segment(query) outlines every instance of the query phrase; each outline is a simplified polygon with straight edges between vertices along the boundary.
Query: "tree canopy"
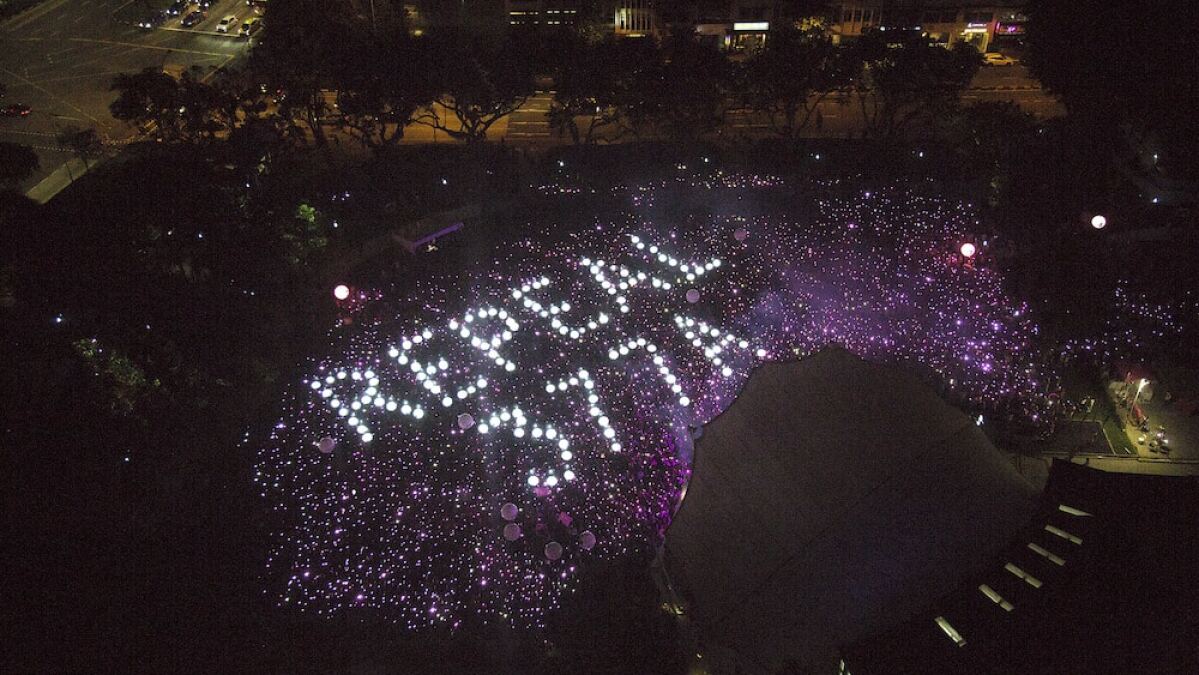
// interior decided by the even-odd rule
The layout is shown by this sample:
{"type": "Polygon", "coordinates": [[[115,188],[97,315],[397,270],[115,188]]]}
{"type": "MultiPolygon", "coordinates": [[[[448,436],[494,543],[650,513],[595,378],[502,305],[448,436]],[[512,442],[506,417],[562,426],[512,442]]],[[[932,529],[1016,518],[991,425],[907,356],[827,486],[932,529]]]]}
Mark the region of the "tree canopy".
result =
{"type": "Polygon", "coordinates": [[[877,138],[892,138],[920,124],[948,116],[959,104],[961,94],[973,78],[981,64],[981,56],[973,46],[961,41],[947,50],[920,36],[908,35],[891,42],[883,31],[865,35],[855,48],[862,67],[855,84],[867,135],[877,138]]]}
{"type": "Polygon", "coordinates": [[[1199,104],[1199,63],[1188,43],[1194,26],[1199,24],[1199,5],[1185,0],[1152,0],[1134,3],[1087,0],[1065,3],[1048,0],[1031,0],[1028,7],[1028,53],[1026,61],[1035,76],[1062,100],[1070,114],[1114,129],[1122,125],[1139,137],[1156,136],[1160,146],[1161,162],[1193,180],[1199,179],[1199,116],[1194,113],[1199,104]]]}
{"type": "Polygon", "coordinates": [[[0,142],[0,188],[14,188],[34,174],[39,169],[39,160],[34,150],[28,146],[7,142],[0,142]]]}
{"type": "Polygon", "coordinates": [[[765,47],[750,58],[744,68],[744,95],[746,104],[752,109],[766,115],[773,132],[789,142],[794,142],[809,124],[818,106],[827,96],[850,86],[853,72],[850,49],[834,47],[823,31],[815,30],[801,32],[791,29],[781,29],[772,33],[765,47]]]}

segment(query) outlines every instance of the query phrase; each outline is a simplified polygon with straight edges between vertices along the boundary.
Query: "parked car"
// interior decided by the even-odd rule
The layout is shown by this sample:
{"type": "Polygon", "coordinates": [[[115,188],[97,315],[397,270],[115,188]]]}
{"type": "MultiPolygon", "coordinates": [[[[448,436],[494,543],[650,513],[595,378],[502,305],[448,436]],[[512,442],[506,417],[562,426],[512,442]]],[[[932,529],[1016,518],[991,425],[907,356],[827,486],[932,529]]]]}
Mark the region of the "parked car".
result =
{"type": "Polygon", "coordinates": [[[185,27],[192,27],[201,22],[206,16],[205,12],[199,10],[191,12],[182,19],[181,25],[185,27]]]}
{"type": "Polygon", "coordinates": [[[1016,61],[1008,56],[998,53],[991,52],[984,54],[984,65],[993,66],[1011,66],[1015,65],[1016,61]]]}
{"type": "Polygon", "coordinates": [[[24,117],[29,115],[31,111],[30,107],[27,105],[18,103],[14,103],[0,109],[0,115],[7,117],[24,117]]]}
{"type": "Polygon", "coordinates": [[[171,16],[178,16],[183,15],[191,4],[191,0],[175,0],[166,10],[167,14],[171,16]]]}
{"type": "Polygon", "coordinates": [[[237,26],[237,17],[233,15],[228,15],[221,19],[217,25],[215,31],[222,33],[228,33],[231,28],[237,26]]]}
{"type": "Polygon", "coordinates": [[[261,20],[257,17],[250,17],[242,25],[239,34],[242,37],[250,37],[257,33],[261,26],[261,20]]]}
{"type": "Polygon", "coordinates": [[[162,24],[166,19],[168,15],[167,11],[161,10],[157,10],[149,13],[136,23],[138,27],[144,29],[152,29],[162,24]]]}

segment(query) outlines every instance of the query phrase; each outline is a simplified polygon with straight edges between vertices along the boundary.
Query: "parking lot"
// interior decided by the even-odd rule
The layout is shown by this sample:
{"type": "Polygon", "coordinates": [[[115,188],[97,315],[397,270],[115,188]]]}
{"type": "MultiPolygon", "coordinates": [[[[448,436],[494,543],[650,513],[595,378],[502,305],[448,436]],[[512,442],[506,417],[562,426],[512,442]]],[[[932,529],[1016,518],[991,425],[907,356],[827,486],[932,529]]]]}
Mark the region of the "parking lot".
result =
{"type": "Polygon", "coordinates": [[[245,39],[252,36],[242,35],[242,27],[247,20],[256,19],[260,25],[255,31],[260,30],[262,14],[265,8],[261,6],[252,7],[244,0],[216,0],[205,7],[201,2],[175,3],[169,5],[167,10],[178,14],[171,14],[157,29],[172,31],[183,31],[233,39],[245,39]],[[203,17],[193,23],[190,17],[198,11],[203,17]],[[222,24],[225,17],[233,17],[232,21],[222,24]]]}
{"type": "Polygon", "coordinates": [[[234,66],[253,41],[227,36],[212,30],[221,17],[212,18],[219,11],[241,17],[250,13],[243,0],[223,0],[213,5],[206,20],[188,31],[178,28],[179,18],[172,18],[153,30],[139,28],[136,22],[152,9],[140,0],[47,0],[0,25],[0,81],[8,87],[4,102],[26,104],[32,109],[26,118],[0,118],[0,140],[32,146],[38,154],[42,168],[23,186],[28,189],[58,172],[55,180],[68,183],[74,173],[61,170],[71,155],[58,148],[56,135],[67,127],[94,127],[111,149],[133,138],[134,130],[112,118],[107,107],[116,98],[110,87],[115,74],[137,72],[147,67],[172,72],[195,69],[201,78],[211,76],[218,68],[234,66]]]}

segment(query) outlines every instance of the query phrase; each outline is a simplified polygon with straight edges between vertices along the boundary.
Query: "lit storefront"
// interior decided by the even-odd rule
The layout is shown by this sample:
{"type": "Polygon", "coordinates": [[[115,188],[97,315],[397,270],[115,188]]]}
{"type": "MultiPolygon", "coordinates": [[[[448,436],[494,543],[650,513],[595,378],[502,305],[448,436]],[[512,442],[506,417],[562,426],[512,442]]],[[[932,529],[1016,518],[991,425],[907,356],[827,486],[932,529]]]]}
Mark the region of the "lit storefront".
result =
{"type": "Polygon", "coordinates": [[[730,49],[734,51],[753,51],[761,48],[765,44],[770,26],[769,22],[763,21],[755,22],[735,22],[732,26],[732,31],[730,49]]]}

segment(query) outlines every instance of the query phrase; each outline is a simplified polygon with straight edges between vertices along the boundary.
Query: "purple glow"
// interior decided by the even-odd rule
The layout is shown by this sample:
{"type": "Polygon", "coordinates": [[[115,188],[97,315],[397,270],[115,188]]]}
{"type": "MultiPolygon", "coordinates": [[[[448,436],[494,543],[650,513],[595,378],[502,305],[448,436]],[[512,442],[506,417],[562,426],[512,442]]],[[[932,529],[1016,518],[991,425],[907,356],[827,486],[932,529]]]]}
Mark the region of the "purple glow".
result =
{"type": "MultiPolygon", "coordinates": [[[[1031,346],[1036,331],[1024,305],[1007,297],[999,274],[984,265],[966,266],[953,254],[976,218],[968,206],[896,187],[862,193],[835,182],[815,187],[804,211],[746,215],[738,203],[765,198],[790,205],[799,189],[768,178],[738,175],[697,182],[635,187],[618,194],[633,206],[568,235],[549,222],[544,235],[516,242],[472,270],[456,270],[372,297],[376,324],[358,322],[333,334],[331,349],[286,397],[282,428],[272,427],[259,449],[255,480],[278,525],[269,561],[271,591],[280,602],[324,617],[366,606],[412,629],[453,625],[470,616],[522,626],[539,626],[595,559],[621,556],[660,540],[687,479],[693,428],[714,418],[736,395],[754,367],[766,361],[800,358],[834,342],[870,360],[909,365],[992,419],[1005,414],[1035,420],[1045,404],[1035,385],[1044,372],[1031,346]],[[678,193],[711,200],[717,207],[705,222],[680,226],[656,205],[678,193]],[[424,299],[422,311],[400,310],[411,297],[424,299]],[[338,445],[329,455],[314,446],[327,438],[338,445]]],[[[568,203],[576,188],[544,188],[568,203]]]]}

